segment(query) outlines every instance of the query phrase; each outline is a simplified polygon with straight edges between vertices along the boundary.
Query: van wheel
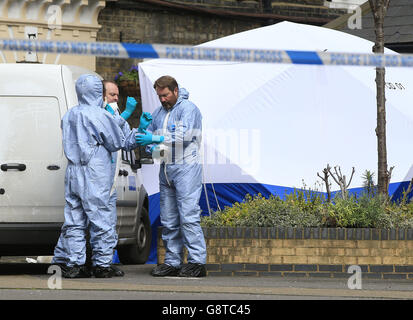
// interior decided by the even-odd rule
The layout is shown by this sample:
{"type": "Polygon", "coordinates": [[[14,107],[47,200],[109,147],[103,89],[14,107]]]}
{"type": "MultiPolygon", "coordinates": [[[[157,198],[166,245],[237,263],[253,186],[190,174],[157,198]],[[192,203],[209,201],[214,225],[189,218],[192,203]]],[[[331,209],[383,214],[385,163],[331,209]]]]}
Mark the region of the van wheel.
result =
{"type": "Polygon", "coordinates": [[[119,246],[117,249],[119,259],[122,264],[144,264],[148,259],[150,252],[152,236],[149,215],[148,210],[144,207],[142,207],[141,215],[141,219],[137,222],[135,230],[136,234],[136,244],[119,246]]]}

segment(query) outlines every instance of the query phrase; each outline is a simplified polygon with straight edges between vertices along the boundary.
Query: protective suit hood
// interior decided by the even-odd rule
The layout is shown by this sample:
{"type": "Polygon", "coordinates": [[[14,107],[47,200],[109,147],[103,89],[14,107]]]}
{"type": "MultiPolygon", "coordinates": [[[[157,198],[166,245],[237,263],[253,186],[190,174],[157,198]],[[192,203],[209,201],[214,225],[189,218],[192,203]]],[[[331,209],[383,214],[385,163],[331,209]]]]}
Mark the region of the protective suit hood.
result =
{"type": "MultiPolygon", "coordinates": [[[[177,106],[184,100],[188,100],[189,96],[189,92],[184,88],[178,87],[178,97],[176,102],[174,106],[171,107],[171,110],[175,108],[177,106]]],[[[166,109],[164,106],[165,110],[167,110],[169,109],[166,109]]]]}
{"type": "Polygon", "coordinates": [[[181,99],[188,99],[189,97],[189,92],[184,88],[179,88],[178,95],[178,102],[181,99]]]}
{"type": "Polygon", "coordinates": [[[80,105],[103,107],[103,87],[102,82],[98,77],[89,74],[85,74],[80,76],[76,83],[76,91],[78,99],[80,105]]]}

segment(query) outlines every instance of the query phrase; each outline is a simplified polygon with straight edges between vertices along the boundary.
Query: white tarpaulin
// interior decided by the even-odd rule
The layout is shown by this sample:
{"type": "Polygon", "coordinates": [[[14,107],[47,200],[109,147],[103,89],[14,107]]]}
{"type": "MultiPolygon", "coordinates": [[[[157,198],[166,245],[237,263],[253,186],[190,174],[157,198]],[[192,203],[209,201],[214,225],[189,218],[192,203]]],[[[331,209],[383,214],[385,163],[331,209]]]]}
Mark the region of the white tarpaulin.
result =
{"type": "MultiPolygon", "coordinates": [[[[215,209],[217,200],[221,207],[242,199],[246,192],[280,193],[289,188],[303,188],[303,181],[310,188],[320,179],[316,176],[327,164],[340,166],[343,174],[350,175],[353,166],[356,170],[350,187],[362,187],[362,175],[366,169],[377,173],[376,98],[375,67],[320,66],[285,64],[269,64],[153,59],[139,64],[139,72],[143,111],[153,112],[160,104],[153,87],[153,82],[162,75],[172,75],[189,93],[189,99],[199,107],[203,116],[204,180],[208,187],[209,204],[215,209]],[[213,185],[216,195],[209,194],[213,185]]],[[[341,32],[325,28],[287,22],[277,24],[240,33],[205,43],[200,46],[219,47],[342,52],[372,53],[372,42],[341,32]]],[[[413,160],[410,156],[413,145],[411,137],[413,130],[413,70],[406,68],[386,68],[387,141],[388,165],[394,167],[390,192],[394,191],[402,181],[408,181],[413,175],[411,171],[413,160]]],[[[159,193],[158,182],[158,166],[143,166],[144,182],[150,196],[159,193]]],[[[151,205],[152,217],[160,211],[151,205]]],[[[332,180],[332,189],[339,189],[332,180]]],[[[387,48],[385,53],[396,54],[387,48]]]]}

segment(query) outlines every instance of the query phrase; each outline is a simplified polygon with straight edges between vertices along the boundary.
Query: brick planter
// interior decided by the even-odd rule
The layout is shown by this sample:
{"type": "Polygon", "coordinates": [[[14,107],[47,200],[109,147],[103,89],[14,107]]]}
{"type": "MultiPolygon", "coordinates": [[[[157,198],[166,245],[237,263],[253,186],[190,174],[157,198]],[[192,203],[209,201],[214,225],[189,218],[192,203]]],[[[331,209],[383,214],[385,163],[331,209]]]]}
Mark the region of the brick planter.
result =
{"type": "MultiPolygon", "coordinates": [[[[357,265],[361,267],[363,278],[384,279],[413,279],[413,229],[378,229],[362,228],[358,229],[332,228],[280,228],[276,227],[262,228],[227,228],[203,227],[204,233],[207,245],[207,267],[208,275],[221,275],[226,276],[243,275],[247,276],[320,277],[339,278],[351,276],[347,273],[349,265],[357,265]]],[[[158,264],[163,262],[165,251],[161,238],[161,227],[158,231],[158,264]]]]}

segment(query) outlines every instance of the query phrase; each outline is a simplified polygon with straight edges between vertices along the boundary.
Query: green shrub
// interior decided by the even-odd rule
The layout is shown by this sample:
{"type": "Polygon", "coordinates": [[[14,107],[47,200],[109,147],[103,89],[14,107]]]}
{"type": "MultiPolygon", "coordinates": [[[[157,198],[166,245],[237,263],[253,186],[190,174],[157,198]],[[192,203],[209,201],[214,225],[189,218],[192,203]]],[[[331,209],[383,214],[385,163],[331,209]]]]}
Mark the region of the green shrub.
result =
{"type": "Polygon", "coordinates": [[[331,203],[326,202],[323,194],[305,189],[295,190],[283,199],[275,195],[266,198],[259,194],[255,196],[247,195],[243,202],[237,203],[230,207],[226,207],[221,211],[217,211],[208,216],[204,216],[201,221],[202,226],[228,226],[269,227],[273,226],[290,227],[337,227],[360,228],[413,228],[413,203],[404,201],[400,203],[392,202],[372,191],[370,187],[359,195],[353,195],[345,199],[336,194],[331,203]]]}
{"type": "Polygon", "coordinates": [[[390,224],[386,210],[385,199],[384,199],[378,195],[372,196],[364,192],[358,199],[354,194],[346,199],[336,196],[333,203],[329,204],[328,207],[329,226],[360,228],[382,228],[387,226],[390,224]]]}
{"type": "Polygon", "coordinates": [[[202,217],[202,226],[255,226],[259,227],[276,226],[309,227],[319,225],[321,222],[321,210],[316,209],[321,209],[322,203],[317,204],[317,200],[306,202],[303,197],[305,195],[295,192],[287,196],[286,200],[281,200],[278,196],[272,195],[267,199],[260,194],[256,196],[247,195],[244,201],[240,203],[236,203],[231,207],[225,207],[224,210],[215,212],[209,216],[202,217]]]}

